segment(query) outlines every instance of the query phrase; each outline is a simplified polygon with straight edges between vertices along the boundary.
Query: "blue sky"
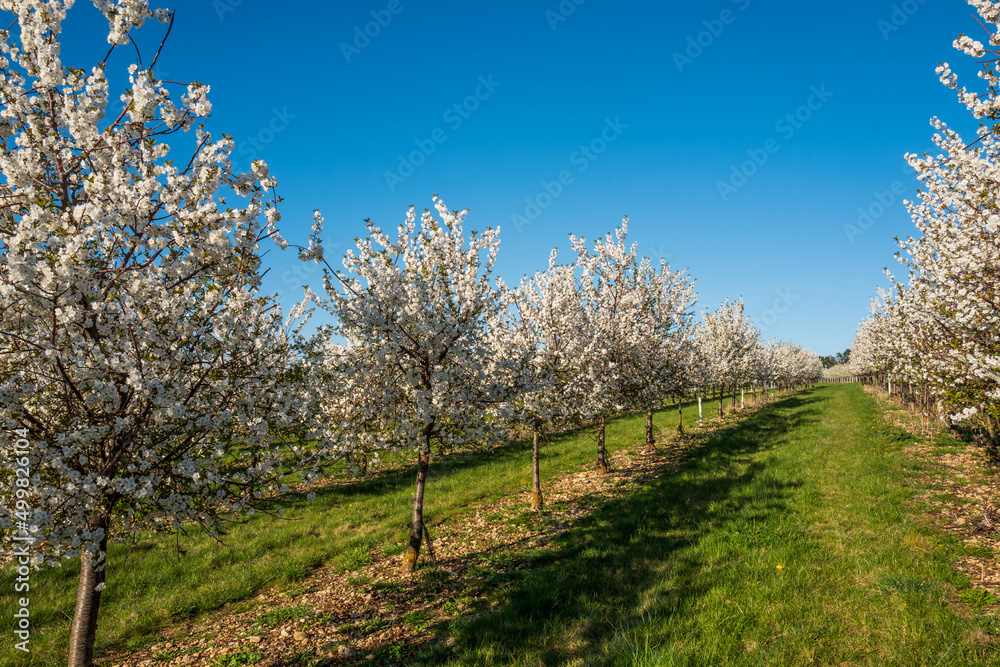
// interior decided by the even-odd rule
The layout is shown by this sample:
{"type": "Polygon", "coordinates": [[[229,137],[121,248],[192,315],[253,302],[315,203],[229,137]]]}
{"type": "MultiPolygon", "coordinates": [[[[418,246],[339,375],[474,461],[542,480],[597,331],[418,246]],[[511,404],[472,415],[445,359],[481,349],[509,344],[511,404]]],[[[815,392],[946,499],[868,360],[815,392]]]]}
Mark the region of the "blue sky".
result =
{"type": "MultiPolygon", "coordinates": [[[[981,36],[970,7],[961,0],[846,0],[835,4],[718,0],[693,3],[587,0],[487,3],[412,0],[288,1],[258,0],[175,0],[176,23],[158,68],[165,79],[209,83],[214,109],[209,131],[233,135],[241,165],[256,157],[265,160],[279,181],[285,238],[305,244],[314,207],[325,215],[328,257],[335,266],[369,218],[393,230],[412,203],[422,210],[437,192],[451,208],[470,208],[467,228],[502,227],[498,271],[510,284],[546,265],[551,247],[569,252],[568,233],[596,239],[630,215],[630,240],[638,242],[640,253],[688,269],[697,280],[700,310],[743,295],[749,313],[767,338],[791,339],[825,355],[848,348],[884,267],[893,263],[894,237],[914,232],[903,203],[918,187],[902,155],[931,150],[929,118],[936,114],[970,135],[974,126],[952,92],[939,84],[933,68],[944,59],[972,86],[976,83],[970,59],[950,46],[960,32],[981,36]],[[867,230],[844,231],[859,219],[859,208],[872,215],[867,230]]],[[[299,301],[304,281],[321,288],[319,271],[274,248],[266,255],[267,286],[288,306],[299,301]]],[[[99,15],[80,1],[66,24],[66,64],[90,65],[103,54],[99,15]]],[[[162,27],[152,23],[137,33],[147,51],[162,34],[162,27]]]]}

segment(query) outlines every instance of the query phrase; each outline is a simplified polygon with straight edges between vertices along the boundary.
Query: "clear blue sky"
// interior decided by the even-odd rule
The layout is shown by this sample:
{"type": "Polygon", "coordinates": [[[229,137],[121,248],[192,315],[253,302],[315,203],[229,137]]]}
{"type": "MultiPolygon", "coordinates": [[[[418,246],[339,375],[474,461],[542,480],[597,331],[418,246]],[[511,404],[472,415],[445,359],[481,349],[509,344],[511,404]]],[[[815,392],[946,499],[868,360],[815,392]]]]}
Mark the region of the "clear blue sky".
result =
{"type": "MultiPolygon", "coordinates": [[[[850,0],[822,3],[715,0],[694,3],[591,0],[480,2],[401,0],[302,1],[244,0],[175,0],[176,24],[158,68],[163,78],[210,83],[214,112],[208,129],[235,137],[240,162],[263,158],[279,181],[285,238],[305,244],[314,207],[325,214],[328,257],[335,266],[369,216],[387,230],[394,229],[411,203],[423,209],[437,192],[451,208],[469,208],[468,228],[502,227],[498,273],[511,283],[545,265],[552,246],[569,251],[568,233],[594,238],[612,229],[626,213],[641,253],[690,270],[698,284],[699,310],[742,295],[763,335],[798,342],[823,355],[846,349],[896,248],[891,237],[914,232],[901,199],[914,197],[917,185],[902,155],[931,149],[929,118],[935,114],[967,131],[972,125],[953,93],[939,84],[933,68],[946,59],[971,83],[970,59],[950,47],[959,32],[981,36],[970,7],[961,0],[850,0]],[[851,240],[843,227],[857,223],[859,206],[875,212],[869,227],[851,240]]],[[[104,49],[97,12],[78,1],[67,24],[66,64],[90,65],[104,49]]],[[[267,285],[288,306],[299,300],[303,281],[321,288],[319,272],[274,248],[266,255],[267,285]]],[[[162,27],[152,23],[139,32],[146,46],[162,36],[162,27]]]]}

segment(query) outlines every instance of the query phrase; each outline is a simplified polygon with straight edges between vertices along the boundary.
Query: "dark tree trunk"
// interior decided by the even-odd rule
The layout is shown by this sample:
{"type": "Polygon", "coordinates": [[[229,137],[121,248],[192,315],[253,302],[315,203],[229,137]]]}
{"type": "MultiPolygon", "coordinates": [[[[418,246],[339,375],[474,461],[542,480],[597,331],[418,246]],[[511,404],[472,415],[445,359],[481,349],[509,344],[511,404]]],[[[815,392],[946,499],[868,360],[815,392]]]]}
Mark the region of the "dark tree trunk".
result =
{"type": "Polygon", "coordinates": [[[609,467],[606,460],[605,451],[605,432],[606,422],[605,417],[602,416],[599,420],[598,429],[598,446],[597,467],[600,472],[604,474],[609,473],[609,467]]]}
{"type": "MultiPolygon", "coordinates": [[[[87,553],[81,555],[81,568],[74,618],[71,626],[68,659],[68,667],[89,667],[93,666],[94,648],[101,597],[101,592],[98,587],[105,582],[106,568],[106,559],[100,563],[96,562],[95,554],[87,553]]],[[[100,550],[106,553],[110,523],[107,514],[91,528],[104,528],[104,536],[100,543],[100,550]]]]}
{"type": "Polygon", "coordinates": [[[986,446],[990,463],[994,465],[1000,462],[1000,451],[998,451],[997,434],[992,417],[987,416],[986,446]]]}
{"type": "Polygon", "coordinates": [[[654,412],[652,407],[648,407],[646,412],[645,429],[645,448],[647,452],[651,452],[655,451],[656,446],[653,429],[653,414],[654,412]]]}
{"type": "Polygon", "coordinates": [[[539,442],[540,438],[539,429],[536,427],[533,431],[532,440],[533,444],[532,457],[533,483],[532,481],[532,509],[537,510],[541,509],[543,503],[543,499],[540,480],[540,447],[539,442]]]}
{"type": "Polygon", "coordinates": [[[683,403],[683,398],[679,397],[677,402],[678,408],[678,421],[677,432],[678,436],[684,436],[683,421],[683,413],[682,409],[683,403]]]}
{"type": "Polygon", "coordinates": [[[718,416],[720,419],[724,417],[723,402],[723,391],[721,387],[719,388],[718,403],[718,416]]]}
{"type": "Polygon", "coordinates": [[[410,535],[402,566],[403,572],[409,573],[415,570],[421,547],[424,530],[423,509],[424,494],[430,459],[429,453],[430,441],[430,436],[426,436],[426,443],[427,451],[418,453],[417,479],[415,491],[410,535]]]}

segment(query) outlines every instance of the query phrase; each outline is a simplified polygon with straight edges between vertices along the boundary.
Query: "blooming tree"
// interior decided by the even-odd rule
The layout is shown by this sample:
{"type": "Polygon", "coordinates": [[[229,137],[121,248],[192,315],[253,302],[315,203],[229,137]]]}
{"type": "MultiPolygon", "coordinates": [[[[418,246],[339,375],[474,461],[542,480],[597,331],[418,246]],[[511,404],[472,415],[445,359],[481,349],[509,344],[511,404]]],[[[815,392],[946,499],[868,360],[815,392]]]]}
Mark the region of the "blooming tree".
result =
{"type": "MultiPolygon", "coordinates": [[[[228,138],[214,141],[201,124],[211,110],[207,85],[192,84],[176,100],[149,67],[130,66],[122,111],[109,114],[109,85],[104,62],[88,71],[62,65],[59,37],[70,1],[0,0],[0,9],[12,15],[18,29],[0,32],[0,267],[0,451],[3,471],[31,468],[26,487],[0,483],[0,524],[7,535],[33,537],[30,560],[35,567],[79,556],[82,566],[69,652],[69,665],[91,664],[109,540],[133,541],[141,534],[199,522],[215,533],[233,513],[251,511],[260,497],[281,489],[281,476],[303,460],[294,443],[297,417],[307,396],[291,380],[298,374],[274,299],[260,295],[258,243],[269,234],[276,214],[268,200],[275,184],[263,162],[255,162],[252,174],[236,173],[229,157],[234,145],[228,138]],[[183,151],[164,142],[169,135],[177,146],[188,136],[191,149],[183,151]],[[242,206],[227,205],[218,193],[231,194],[242,206]],[[26,442],[28,456],[14,456],[26,442]]],[[[151,11],[145,0],[94,0],[108,20],[111,47],[130,43],[129,31],[151,18],[171,22],[171,14],[151,11]]]]}
{"type": "Polygon", "coordinates": [[[550,255],[548,270],[523,279],[516,291],[509,293],[513,305],[511,321],[492,328],[496,335],[495,354],[502,357],[515,356],[514,363],[527,359],[526,386],[515,403],[513,414],[518,421],[531,429],[533,444],[532,468],[533,472],[532,507],[538,510],[543,503],[540,475],[540,437],[546,428],[560,428],[580,423],[588,408],[588,385],[585,380],[585,363],[595,342],[588,336],[590,314],[584,305],[575,265],[559,265],[556,261],[558,251],[554,250],[550,255]]]}
{"type": "MultiPolygon", "coordinates": [[[[677,397],[679,409],[683,394],[692,390],[697,376],[697,363],[692,335],[694,326],[692,309],[696,301],[693,281],[686,271],[672,271],[667,263],[661,260],[659,271],[654,269],[649,259],[644,257],[639,266],[636,287],[642,301],[642,316],[633,334],[635,344],[630,346],[630,372],[626,377],[625,391],[633,403],[646,411],[645,443],[648,451],[654,449],[653,413],[667,397],[677,397]]],[[[682,422],[679,418],[678,431],[682,433],[682,422]]]]}
{"type": "Polygon", "coordinates": [[[631,373],[641,355],[639,351],[646,314],[644,296],[638,288],[639,268],[635,244],[626,246],[628,222],[627,216],[615,231],[596,241],[592,250],[588,249],[584,238],[570,236],[581,277],[581,291],[589,325],[586,335],[595,343],[588,349],[583,368],[588,388],[586,407],[589,419],[595,423],[597,439],[597,467],[602,472],[608,472],[605,431],[607,419],[624,409],[634,397],[632,393],[631,373]]]}
{"type": "Polygon", "coordinates": [[[744,313],[743,298],[731,303],[727,300],[714,312],[704,311],[702,320],[697,329],[695,336],[704,363],[705,385],[719,387],[718,417],[723,417],[723,395],[725,388],[731,387],[735,393],[736,388],[749,382],[753,376],[754,362],[761,344],[759,333],[744,313]]]}
{"type": "Polygon", "coordinates": [[[851,365],[858,375],[871,377],[887,373],[891,366],[891,360],[889,353],[887,333],[888,320],[876,312],[873,316],[859,323],[852,346],[851,365]]]}
{"type": "Polygon", "coordinates": [[[760,387],[760,392],[757,403],[768,395],[768,390],[781,378],[781,372],[778,355],[779,342],[773,340],[762,343],[758,349],[753,365],[752,382],[760,387]]]}
{"type": "MultiPolygon", "coordinates": [[[[334,386],[331,409],[347,416],[324,426],[324,437],[348,452],[358,446],[356,429],[363,429],[369,447],[415,454],[417,469],[410,537],[403,561],[404,572],[415,569],[425,532],[423,503],[432,450],[443,453],[460,447],[487,446],[501,439],[507,404],[521,386],[515,366],[493,357],[488,322],[497,320],[504,307],[490,279],[499,244],[498,229],[464,235],[463,222],[467,211],[450,211],[435,195],[434,203],[439,219],[425,209],[417,229],[417,215],[411,206],[393,241],[372,222],[366,221],[369,235],[344,256],[345,272],[325,273],[326,297],[311,295],[311,299],[334,316],[337,323],[325,333],[343,338],[350,357],[341,368],[354,378],[349,386],[361,393],[357,397],[334,386]],[[338,395],[363,407],[337,407],[338,395]]],[[[321,223],[319,219],[303,258],[322,261],[321,223]]]]}
{"type": "Polygon", "coordinates": [[[378,466],[383,453],[394,450],[391,445],[383,440],[383,403],[401,400],[404,388],[396,383],[397,377],[365,355],[366,349],[337,343],[326,329],[320,329],[304,347],[304,363],[307,375],[305,380],[314,392],[315,398],[312,409],[306,418],[312,434],[316,435],[315,454],[322,455],[324,467],[332,463],[346,462],[352,475],[363,476],[367,474],[372,466],[378,466]]]}

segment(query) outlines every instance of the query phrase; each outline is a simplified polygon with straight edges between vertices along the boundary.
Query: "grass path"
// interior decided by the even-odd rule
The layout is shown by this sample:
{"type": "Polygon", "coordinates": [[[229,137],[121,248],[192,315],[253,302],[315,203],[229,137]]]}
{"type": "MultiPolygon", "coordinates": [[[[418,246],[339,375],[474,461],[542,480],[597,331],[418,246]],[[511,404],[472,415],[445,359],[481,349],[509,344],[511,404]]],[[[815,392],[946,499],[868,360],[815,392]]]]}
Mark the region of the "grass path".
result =
{"type": "Polygon", "coordinates": [[[706,446],[692,451],[676,472],[661,478],[629,497],[609,503],[562,538],[559,558],[506,591],[499,610],[465,625],[458,634],[457,645],[440,662],[455,665],[808,665],[999,665],[993,619],[958,605],[958,591],[969,584],[951,565],[964,548],[912,515],[901,447],[882,427],[873,402],[857,385],[830,385],[787,398],[714,437],[706,446]]]}

